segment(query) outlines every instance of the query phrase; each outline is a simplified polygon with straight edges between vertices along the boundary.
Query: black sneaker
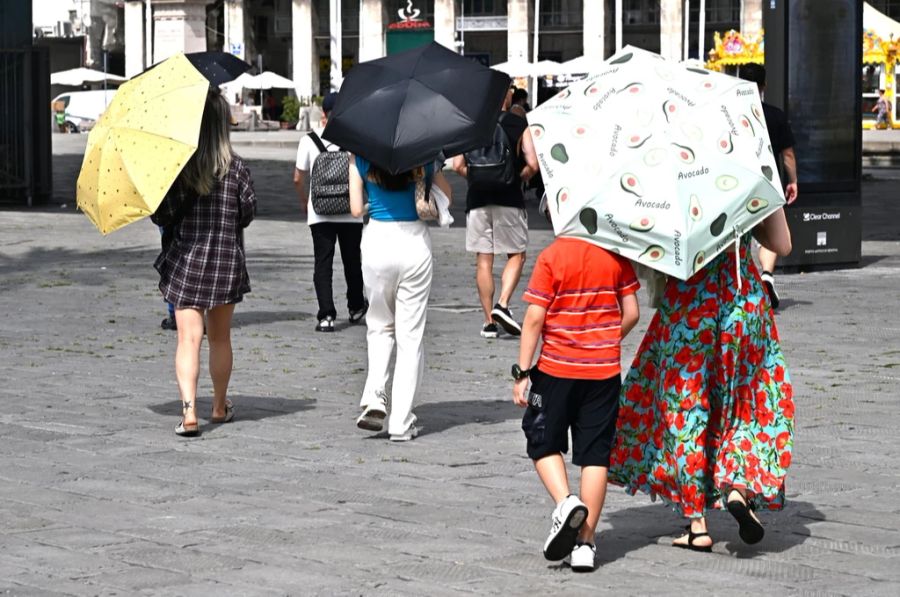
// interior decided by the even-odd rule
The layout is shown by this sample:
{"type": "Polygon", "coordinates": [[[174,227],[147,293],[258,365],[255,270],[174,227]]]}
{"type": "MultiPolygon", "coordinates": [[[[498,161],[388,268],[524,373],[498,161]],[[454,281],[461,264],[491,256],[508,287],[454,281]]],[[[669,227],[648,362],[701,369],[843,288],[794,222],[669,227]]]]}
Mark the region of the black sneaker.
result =
{"type": "Polygon", "coordinates": [[[326,316],[325,318],[321,319],[315,327],[315,331],[320,332],[334,332],[334,317],[330,316],[326,316]]]}
{"type": "Polygon", "coordinates": [[[367,299],[361,309],[355,310],[351,310],[349,314],[349,320],[352,325],[359,322],[364,318],[367,313],[369,306],[367,299]]]}
{"type": "Polygon", "coordinates": [[[495,323],[489,323],[483,325],[481,332],[481,336],[484,338],[498,338],[499,334],[499,329],[495,323]]]}
{"type": "Polygon", "coordinates": [[[176,321],[174,317],[167,317],[162,320],[161,324],[161,328],[165,330],[177,330],[177,325],[176,321]]]}
{"type": "Polygon", "coordinates": [[[514,319],[508,307],[502,307],[498,302],[494,307],[491,313],[494,322],[499,325],[509,334],[515,336],[521,336],[521,327],[514,319]]]}
{"type": "Polygon", "coordinates": [[[774,277],[772,273],[763,271],[760,276],[768,294],[773,310],[778,309],[780,302],[780,300],[774,285],[774,277]]]}

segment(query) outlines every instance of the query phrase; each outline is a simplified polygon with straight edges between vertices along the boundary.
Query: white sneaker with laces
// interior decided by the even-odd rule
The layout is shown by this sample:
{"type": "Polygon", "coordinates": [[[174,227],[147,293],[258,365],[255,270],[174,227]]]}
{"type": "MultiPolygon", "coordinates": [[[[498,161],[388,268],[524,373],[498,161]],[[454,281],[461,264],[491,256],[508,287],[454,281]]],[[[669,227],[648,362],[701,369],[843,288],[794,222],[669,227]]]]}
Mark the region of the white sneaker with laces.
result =
{"type": "Polygon", "coordinates": [[[551,516],[551,530],[543,548],[544,557],[551,561],[559,561],[570,555],[575,545],[578,534],[586,519],[588,508],[578,497],[571,494],[557,505],[551,516]]]}
{"type": "Polygon", "coordinates": [[[403,434],[390,434],[390,441],[395,442],[406,442],[411,440],[418,436],[418,429],[413,423],[403,434]]]}
{"type": "Polygon", "coordinates": [[[590,572],[594,570],[596,549],[594,545],[587,543],[578,543],[572,551],[570,558],[570,564],[573,571],[578,572],[590,572]]]}

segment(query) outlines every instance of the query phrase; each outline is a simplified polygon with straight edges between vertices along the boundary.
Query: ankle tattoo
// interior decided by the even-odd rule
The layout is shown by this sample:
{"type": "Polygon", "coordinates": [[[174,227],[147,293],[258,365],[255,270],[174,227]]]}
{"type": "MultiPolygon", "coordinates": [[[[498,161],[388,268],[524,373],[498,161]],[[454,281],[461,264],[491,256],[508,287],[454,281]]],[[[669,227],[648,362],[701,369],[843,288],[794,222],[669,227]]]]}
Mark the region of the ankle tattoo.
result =
{"type": "Polygon", "coordinates": [[[182,404],[183,411],[188,411],[193,410],[195,404],[191,401],[183,401],[182,404]]]}

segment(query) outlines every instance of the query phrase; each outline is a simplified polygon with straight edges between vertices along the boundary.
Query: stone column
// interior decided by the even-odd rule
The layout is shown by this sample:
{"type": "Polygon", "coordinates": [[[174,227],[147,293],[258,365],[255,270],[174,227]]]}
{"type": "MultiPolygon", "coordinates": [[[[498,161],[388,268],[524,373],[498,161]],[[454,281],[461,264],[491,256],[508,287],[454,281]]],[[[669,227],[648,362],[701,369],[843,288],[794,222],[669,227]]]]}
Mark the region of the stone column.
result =
{"type": "Polygon", "coordinates": [[[124,11],[125,15],[125,76],[130,78],[142,72],[145,68],[144,55],[144,25],[143,14],[144,2],[140,0],[130,0],[125,3],[124,11]]]}
{"type": "Polygon", "coordinates": [[[758,34],[762,28],[762,0],[742,0],[741,5],[741,19],[740,26],[741,32],[746,38],[758,34]]]}
{"type": "Polygon", "coordinates": [[[207,51],[206,32],[206,6],[209,0],[153,0],[154,36],[154,52],[153,62],[159,62],[179,52],[185,53],[207,51]]]}
{"type": "Polygon", "coordinates": [[[244,0],[225,0],[224,7],[224,44],[223,51],[230,53],[245,61],[247,56],[247,51],[245,35],[245,21],[244,0]]]}
{"type": "Polygon", "coordinates": [[[587,1],[583,2],[583,55],[602,60],[605,58],[606,35],[606,9],[604,0],[598,0],[593,2],[587,1]]]}
{"type": "Polygon", "coordinates": [[[339,90],[343,78],[342,67],[342,60],[343,56],[342,41],[341,0],[330,0],[329,6],[330,10],[329,15],[330,47],[330,87],[332,91],[339,90]]]}
{"type": "Polygon", "coordinates": [[[362,62],[379,58],[385,56],[385,32],[383,18],[383,0],[361,0],[359,20],[359,62],[362,62]]]}
{"type": "Polygon", "coordinates": [[[456,0],[435,0],[434,17],[434,31],[435,41],[448,48],[454,51],[458,50],[456,43],[456,0]]]}
{"type": "Polygon", "coordinates": [[[531,62],[531,49],[533,17],[533,2],[529,0],[508,0],[507,12],[508,16],[508,60],[531,62]]]}
{"type": "Polygon", "coordinates": [[[314,0],[292,0],[292,51],[293,79],[298,97],[307,98],[319,94],[320,87],[319,66],[319,57],[314,38],[315,14],[314,0]]]}
{"type": "Polygon", "coordinates": [[[683,40],[683,9],[682,0],[661,0],[660,5],[660,54],[664,57],[675,60],[681,60],[683,56],[682,48],[683,40]]]}

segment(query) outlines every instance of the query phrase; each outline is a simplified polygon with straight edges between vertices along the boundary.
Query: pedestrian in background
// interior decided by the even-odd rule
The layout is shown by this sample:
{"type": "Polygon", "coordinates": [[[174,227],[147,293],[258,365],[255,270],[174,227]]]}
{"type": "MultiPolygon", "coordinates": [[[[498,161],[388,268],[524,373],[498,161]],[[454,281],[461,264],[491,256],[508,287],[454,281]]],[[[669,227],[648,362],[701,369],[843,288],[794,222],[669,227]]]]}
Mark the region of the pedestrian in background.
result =
{"type": "Polygon", "coordinates": [[[527,440],[527,451],[542,482],[556,505],[551,517],[551,531],[544,545],[544,556],[550,560],[560,560],[570,555],[573,571],[593,571],[595,556],[595,531],[605,499],[608,470],[619,403],[621,342],[639,320],[639,308],[635,293],[640,286],[629,261],[583,239],[559,237],[539,255],[524,298],[529,304],[525,316],[518,360],[512,369],[514,403],[527,408],[522,424],[527,440]],[[572,463],[581,467],[580,497],[571,495],[563,456],[568,450],[568,432],[572,430],[572,463]],[[532,365],[539,338],[543,342],[537,364],[532,365]],[[530,377],[531,391],[525,393],[530,377]]]}
{"type": "Polygon", "coordinates": [[[339,243],[347,290],[347,305],[350,323],[358,323],[365,316],[368,306],[364,293],[360,254],[363,220],[349,213],[337,215],[319,215],[315,211],[310,200],[312,189],[307,192],[304,188],[317,157],[324,151],[341,151],[337,146],[321,138],[322,131],[327,123],[327,119],[337,100],[337,93],[330,93],[323,98],[322,105],[323,115],[318,127],[301,139],[298,148],[293,180],[300,200],[301,209],[306,215],[313,242],[314,258],[314,272],[313,279],[318,305],[316,332],[333,332],[337,312],[334,304],[332,283],[335,246],[339,243]]]}
{"type": "MultiPolygon", "coordinates": [[[[749,545],[762,539],[765,532],[754,510],[783,508],[786,474],[792,458],[794,415],[793,393],[772,312],[768,307],[760,276],[751,256],[749,234],[741,239],[738,258],[731,249],[721,254],[686,281],[669,278],[662,300],[622,385],[616,438],[609,475],[612,482],[624,485],[629,494],[641,491],[659,497],[689,521],[686,534],[674,540],[673,546],[708,553],[714,545],[705,519],[709,508],[724,507],[738,520],[740,538],[749,545]]],[[[757,242],[779,255],[787,255],[792,247],[784,210],[780,208],[752,230],[757,242]]]]}
{"type": "Polygon", "coordinates": [[[528,241],[528,226],[524,200],[523,184],[539,170],[537,156],[526,120],[509,112],[513,94],[510,88],[504,101],[503,109],[495,126],[494,140],[489,146],[453,158],[453,169],[467,180],[468,186],[466,201],[466,251],[476,253],[476,285],[484,316],[481,332],[483,338],[496,338],[499,334],[498,325],[510,334],[518,336],[522,330],[509,308],[509,302],[518,284],[525,261],[528,241]],[[493,271],[495,254],[507,254],[507,261],[501,276],[501,284],[498,300],[494,304],[495,286],[493,271]]]}
{"type": "Polygon", "coordinates": [[[352,215],[360,217],[365,213],[364,192],[368,197],[369,221],[364,230],[362,241],[362,268],[369,308],[367,316],[368,374],[360,405],[362,410],[356,425],[363,430],[380,431],[387,413],[387,382],[390,375],[390,359],[396,345],[396,360],[390,397],[388,432],[392,441],[409,441],[418,435],[417,419],[411,410],[424,369],[424,336],[427,303],[432,283],[432,258],[430,234],[426,223],[420,220],[415,205],[416,185],[432,183],[451,198],[451,188],[441,172],[434,172],[433,164],[394,175],[358,156],[350,156],[350,202],[352,215]]]}
{"type": "MultiPolygon", "coordinates": [[[[794,148],[795,140],[790,124],[785,113],[776,107],[764,102],[762,106],[771,148],[781,172],[781,180],[785,183],[784,192],[788,206],[798,198],[798,182],[796,160],[794,148]]],[[[761,279],[766,289],[772,308],[777,310],[781,301],[775,286],[774,271],[777,259],[776,253],[761,245],[758,252],[761,269],[761,279]]],[[[740,78],[756,83],[761,97],[764,96],[766,85],[766,71],[762,65],[752,63],[741,67],[740,78]]]]}
{"type": "Polygon", "coordinates": [[[885,89],[879,89],[878,91],[879,97],[873,110],[876,115],[876,128],[881,129],[885,129],[890,127],[890,121],[891,103],[885,96],[885,89]]]}
{"type": "Polygon", "coordinates": [[[243,230],[255,217],[256,198],[250,173],[242,159],[233,152],[229,138],[230,113],[226,99],[214,88],[209,89],[202,118],[197,149],[151,219],[164,229],[163,249],[154,265],[160,275],[159,287],[165,300],[174,305],[178,336],[175,360],[176,375],[182,403],[182,419],[174,431],[181,436],[199,435],[196,402],[201,342],[204,334],[204,314],[209,345],[209,367],[214,393],[210,423],[227,423],[233,419],[234,409],[227,396],[233,361],[230,333],[234,307],[250,289],[243,240],[243,230]]]}

